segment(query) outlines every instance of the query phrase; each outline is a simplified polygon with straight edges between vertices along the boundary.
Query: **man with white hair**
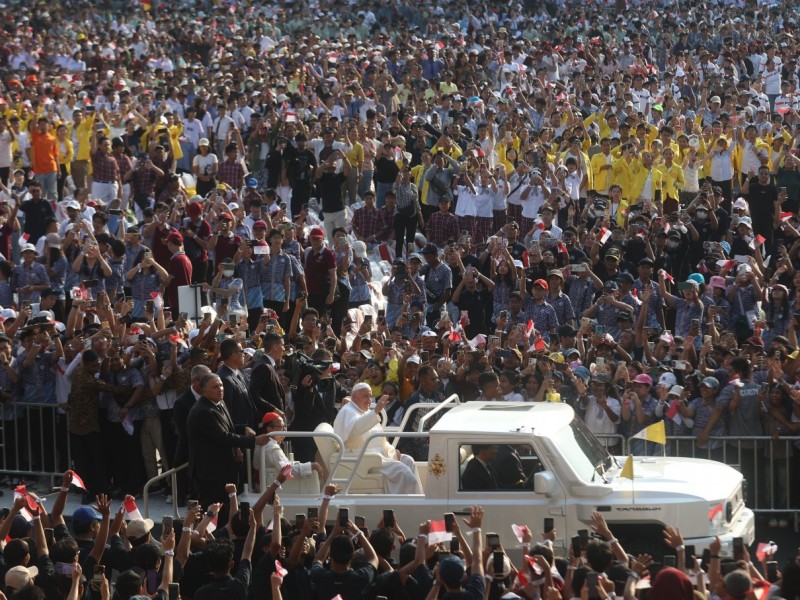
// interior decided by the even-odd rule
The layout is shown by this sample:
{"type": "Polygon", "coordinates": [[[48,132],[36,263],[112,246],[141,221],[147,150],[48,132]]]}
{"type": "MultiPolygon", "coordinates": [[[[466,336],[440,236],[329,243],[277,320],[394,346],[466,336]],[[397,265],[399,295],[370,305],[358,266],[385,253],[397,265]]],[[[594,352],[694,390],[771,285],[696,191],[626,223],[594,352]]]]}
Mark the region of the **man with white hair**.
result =
{"type": "MultiPolygon", "coordinates": [[[[334,422],[334,431],[344,442],[346,451],[351,453],[360,451],[366,438],[370,433],[383,431],[380,421],[380,414],[389,402],[389,398],[386,394],[378,400],[373,410],[369,410],[372,401],[371,388],[366,382],[355,384],[351,393],[351,400],[341,408],[334,422]]],[[[422,490],[414,461],[410,456],[400,454],[388,442],[386,438],[373,438],[369,443],[369,449],[383,456],[382,472],[385,479],[385,492],[392,494],[421,494],[422,490]]]]}

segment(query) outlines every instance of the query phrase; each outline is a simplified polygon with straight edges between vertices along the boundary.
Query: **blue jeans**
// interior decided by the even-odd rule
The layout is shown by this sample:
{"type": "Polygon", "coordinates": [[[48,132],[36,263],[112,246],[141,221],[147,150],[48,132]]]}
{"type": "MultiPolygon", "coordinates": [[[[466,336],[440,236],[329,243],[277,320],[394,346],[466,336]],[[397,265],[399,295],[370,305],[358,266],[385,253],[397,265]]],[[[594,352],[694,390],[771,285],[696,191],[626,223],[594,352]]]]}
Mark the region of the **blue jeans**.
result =
{"type": "Polygon", "coordinates": [[[376,208],[382,208],[385,204],[385,197],[388,191],[392,189],[394,183],[384,183],[376,182],[376,208]]]}
{"type": "Polygon", "coordinates": [[[58,200],[58,194],[57,186],[58,176],[58,171],[51,172],[53,173],[37,174],[33,177],[42,187],[42,196],[50,200],[58,200]]]}

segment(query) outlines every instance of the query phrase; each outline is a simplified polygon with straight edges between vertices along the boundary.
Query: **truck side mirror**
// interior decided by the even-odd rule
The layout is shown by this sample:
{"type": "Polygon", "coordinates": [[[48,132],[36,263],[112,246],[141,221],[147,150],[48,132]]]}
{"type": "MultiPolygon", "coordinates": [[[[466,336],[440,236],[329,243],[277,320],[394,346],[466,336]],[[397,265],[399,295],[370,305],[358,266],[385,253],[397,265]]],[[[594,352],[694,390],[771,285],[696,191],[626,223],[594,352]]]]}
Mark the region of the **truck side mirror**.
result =
{"type": "Polygon", "coordinates": [[[547,496],[553,495],[557,489],[557,483],[555,475],[549,471],[542,471],[534,474],[534,490],[536,494],[547,496]]]}

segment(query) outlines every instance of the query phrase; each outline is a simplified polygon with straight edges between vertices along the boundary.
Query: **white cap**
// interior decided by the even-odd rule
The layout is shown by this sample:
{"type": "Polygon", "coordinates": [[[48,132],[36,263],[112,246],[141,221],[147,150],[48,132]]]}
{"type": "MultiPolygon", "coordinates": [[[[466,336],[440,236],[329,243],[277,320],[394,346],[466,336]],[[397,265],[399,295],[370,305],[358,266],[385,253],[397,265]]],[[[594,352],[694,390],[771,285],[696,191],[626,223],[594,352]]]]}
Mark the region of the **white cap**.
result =
{"type": "Polygon", "coordinates": [[[734,201],[733,206],[734,208],[739,209],[746,209],[748,208],[748,204],[746,200],[745,199],[741,197],[734,201]]]}
{"type": "Polygon", "coordinates": [[[31,243],[27,243],[21,248],[21,252],[32,251],[38,255],[38,253],[35,246],[31,243]]]}
{"type": "Polygon", "coordinates": [[[683,390],[684,390],[683,386],[677,385],[673,385],[669,391],[669,395],[674,395],[679,396],[683,394],[683,390]]]}
{"type": "Polygon", "coordinates": [[[353,251],[356,256],[363,259],[367,257],[367,249],[366,244],[362,241],[357,241],[353,243],[353,251]]]}
{"type": "Polygon", "coordinates": [[[360,382],[356,384],[355,385],[351,391],[351,395],[356,393],[358,391],[365,389],[369,391],[371,396],[372,392],[372,388],[368,383],[364,382],[360,382]]]}
{"type": "Polygon", "coordinates": [[[666,387],[671,387],[676,385],[677,381],[676,377],[673,373],[669,372],[664,372],[659,378],[657,384],[666,387]]]}
{"type": "Polygon", "coordinates": [[[420,357],[417,355],[412,355],[407,359],[407,363],[421,364],[420,357]]]}
{"type": "Polygon", "coordinates": [[[198,147],[205,146],[210,146],[210,143],[208,138],[200,138],[198,142],[198,147]]]}

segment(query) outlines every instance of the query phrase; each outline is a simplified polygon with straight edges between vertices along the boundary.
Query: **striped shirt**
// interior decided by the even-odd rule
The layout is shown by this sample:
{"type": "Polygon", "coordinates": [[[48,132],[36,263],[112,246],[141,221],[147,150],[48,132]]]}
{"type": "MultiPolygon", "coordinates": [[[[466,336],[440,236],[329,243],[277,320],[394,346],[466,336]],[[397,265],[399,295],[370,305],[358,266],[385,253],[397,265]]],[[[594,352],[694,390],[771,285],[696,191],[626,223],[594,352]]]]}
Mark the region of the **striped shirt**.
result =
{"type": "Polygon", "coordinates": [[[265,301],[282,302],[286,300],[284,283],[286,277],[291,277],[293,273],[291,257],[282,251],[281,253],[271,258],[267,265],[262,265],[260,276],[263,297],[265,301]]]}

